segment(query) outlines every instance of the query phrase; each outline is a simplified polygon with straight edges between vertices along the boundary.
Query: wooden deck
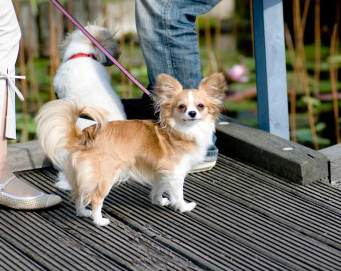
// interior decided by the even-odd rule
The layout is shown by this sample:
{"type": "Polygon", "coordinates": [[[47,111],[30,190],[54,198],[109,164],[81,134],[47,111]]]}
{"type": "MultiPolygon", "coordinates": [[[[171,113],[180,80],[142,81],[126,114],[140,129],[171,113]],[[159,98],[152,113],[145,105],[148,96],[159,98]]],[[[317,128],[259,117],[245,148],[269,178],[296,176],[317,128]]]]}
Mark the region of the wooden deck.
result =
{"type": "Polygon", "coordinates": [[[181,214],[170,209],[152,206],[148,198],[149,188],[133,183],[124,184],[112,190],[105,202],[104,208],[105,216],[112,220],[108,227],[95,227],[89,218],[78,218],[67,193],[54,189],[56,171],[50,168],[19,172],[20,176],[43,191],[59,194],[63,199],[62,205],[49,210],[30,212],[16,211],[4,208],[0,209],[0,243],[1,251],[0,270],[306,270],[341,270],[341,191],[321,182],[316,182],[308,186],[292,183],[220,154],[217,166],[210,172],[193,174],[188,176],[185,187],[185,199],[198,202],[197,208],[191,213],[181,214]]]}
{"type": "Polygon", "coordinates": [[[79,218],[75,216],[75,210],[67,192],[57,190],[54,186],[57,172],[53,169],[36,142],[13,145],[9,148],[9,157],[12,166],[22,178],[45,192],[59,194],[63,199],[62,204],[52,209],[26,212],[0,207],[0,270],[193,270],[341,270],[341,191],[331,186],[330,181],[340,182],[337,167],[339,145],[321,152],[316,152],[305,147],[258,130],[222,121],[218,125],[218,145],[221,153],[215,168],[209,172],[190,174],[185,182],[185,199],[198,202],[196,209],[192,213],[181,214],[167,207],[163,208],[152,205],[148,199],[150,188],[131,182],[115,187],[105,201],[103,211],[112,222],[106,227],[95,227],[90,218],[79,218]]]}

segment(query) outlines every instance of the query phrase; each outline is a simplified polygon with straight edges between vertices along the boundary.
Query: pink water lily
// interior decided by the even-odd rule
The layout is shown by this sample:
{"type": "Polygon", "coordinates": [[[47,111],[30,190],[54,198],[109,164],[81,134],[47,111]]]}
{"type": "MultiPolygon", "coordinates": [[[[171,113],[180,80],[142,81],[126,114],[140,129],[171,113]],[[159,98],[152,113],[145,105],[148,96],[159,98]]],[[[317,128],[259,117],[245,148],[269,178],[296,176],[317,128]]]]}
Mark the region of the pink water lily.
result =
{"type": "Polygon", "coordinates": [[[231,68],[227,70],[227,73],[231,79],[232,80],[234,81],[243,83],[248,82],[249,78],[247,75],[249,73],[248,68],[244,65],[240,64],[236,64],[231,67],[231,68]]]}

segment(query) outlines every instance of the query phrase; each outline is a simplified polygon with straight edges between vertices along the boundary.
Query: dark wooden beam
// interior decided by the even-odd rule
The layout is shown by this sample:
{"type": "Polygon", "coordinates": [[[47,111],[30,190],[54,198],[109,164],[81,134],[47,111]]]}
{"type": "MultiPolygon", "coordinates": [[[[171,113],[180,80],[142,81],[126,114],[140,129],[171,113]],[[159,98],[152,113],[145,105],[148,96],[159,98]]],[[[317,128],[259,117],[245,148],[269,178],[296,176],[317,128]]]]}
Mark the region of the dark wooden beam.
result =
{"type": "Polygon", "coordinates": [[[284,178],[291,182],[299,183],[305,185],[312,183],[312,182],[328,178],[328,160],[326,156],[321,153],[301,145],[281,138],[264,131],[233,123],[220,121],[217,126],[217,145],[221,152],[228,156],[238,159],[242,161],[258,167],[273,174],[284,178]]]}
{"type": "Polygon", "coordinates": [[[335,145],[318,151],[322,154],[326,156],[328,160],[329,172],[330,176],[329,177],[330,183],[334,186],[341,186],[341,144],[337,144],[335,145]]]}
{"type": "MultiPolygon", "coordinates": [[[[264,131],[229,122],[220,121],[217,125],[218,147],[221,153],[248,163],[273,174],[284,178],[289,181],[299,183],[305,185],[318,180],[327,179],[329,176],[328,157],[331,162],[332,175],[335,180],[339,180],[341,175],[341,154],[341,145],[336,145],[333,149],[328,149],[318,152],[293,142],[281,138],[264,131]]],[[[10,145],[8,149],[9,153],[9,163],[14,171],[19,171],[44,167],[51,166],[51,162],[46,157],[37,140],[30,142],[10,145]]]]}

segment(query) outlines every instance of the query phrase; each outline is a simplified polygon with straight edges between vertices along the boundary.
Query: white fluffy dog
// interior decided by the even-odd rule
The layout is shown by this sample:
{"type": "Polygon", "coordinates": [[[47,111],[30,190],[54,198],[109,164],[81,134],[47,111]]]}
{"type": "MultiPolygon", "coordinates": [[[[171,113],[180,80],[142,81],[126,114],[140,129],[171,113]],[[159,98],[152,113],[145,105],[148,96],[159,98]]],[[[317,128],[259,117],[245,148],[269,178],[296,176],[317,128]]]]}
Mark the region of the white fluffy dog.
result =
{"type": "MultiPolygon", "coordinates": [[[[58,70],[54,79],[54,88],[58,98],[76,102],[85,106],[97,106],[107,111],[106,120],[125,120],[126,116],[122,103],[119,97],[112,88],[109,75],[104,66],[107,62],[105,55],[79,30],[75,30],[67,36],[61,45],[61,49],[62,63],[58,70]]],[[[85,28],[95,39],[117,59],[120,55],[120,51],[118,45],[113,38],[114,35],[105,28],[93,25],[89,25],[85,28]]],[[[70,189],[69,185],[63,173],[61,171],[58,177],[59,181],[56,186],[63,189],[70,189]]],[[[62,150],[60,155],[66,155],[62,150]]],[[[55,165],[61,170],[63,170],[59,165],[55,165]]]]}
{"type": "MultiPolygon", "coordinates": [[[[91,106],[95,105],[100,107],[109,112],[109,120],[124,120],[126,117],[120,98],[114,91],[111,86],[110,78],[108,73],[104,66],[107,62],[104,54],[79,30],[75,30],[74,32],[70,33],[61,45],[62,63],[56,74],[54,81],[54,88],[58,98],[62,98],[71,101],[75,101],[86,106],[91,106]]],[[[120,53],[118,45],[114,40],[112,34],[105,28],[88,24],[86,28],[89,33],[105,48],[117,59],[120,53]]]]}

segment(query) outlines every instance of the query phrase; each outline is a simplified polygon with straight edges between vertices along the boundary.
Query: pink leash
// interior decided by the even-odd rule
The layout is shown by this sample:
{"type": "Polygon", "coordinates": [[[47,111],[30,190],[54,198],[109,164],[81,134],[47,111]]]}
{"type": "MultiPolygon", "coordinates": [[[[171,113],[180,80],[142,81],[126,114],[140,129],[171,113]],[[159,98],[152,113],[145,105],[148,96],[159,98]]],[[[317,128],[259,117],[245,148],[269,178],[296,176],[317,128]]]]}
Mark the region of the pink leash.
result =
{"type": "Polygon", "coordinates": [[[57,0],[51,0],[51,1],[68,19],[77,27],[83,32],[83,34],[87,36],[101,52],[109,58],[126,76],[135,84],[145,93],[150,96],[150,92],[136,79],[112,56],[92,35],[75,19],[71,16],[57,0]]]}

